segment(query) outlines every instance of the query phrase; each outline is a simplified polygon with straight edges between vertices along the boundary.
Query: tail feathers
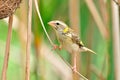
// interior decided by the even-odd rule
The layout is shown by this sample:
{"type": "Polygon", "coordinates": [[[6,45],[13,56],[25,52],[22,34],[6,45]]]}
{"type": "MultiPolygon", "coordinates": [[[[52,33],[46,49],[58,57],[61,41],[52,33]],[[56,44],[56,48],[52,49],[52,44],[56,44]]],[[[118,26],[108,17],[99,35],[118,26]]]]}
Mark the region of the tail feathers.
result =
{"type": "Polygon", "coordinates": [[[82,47],[83,51],[86,51],[96,54],[94,51],[86,47],[82,47]]]}

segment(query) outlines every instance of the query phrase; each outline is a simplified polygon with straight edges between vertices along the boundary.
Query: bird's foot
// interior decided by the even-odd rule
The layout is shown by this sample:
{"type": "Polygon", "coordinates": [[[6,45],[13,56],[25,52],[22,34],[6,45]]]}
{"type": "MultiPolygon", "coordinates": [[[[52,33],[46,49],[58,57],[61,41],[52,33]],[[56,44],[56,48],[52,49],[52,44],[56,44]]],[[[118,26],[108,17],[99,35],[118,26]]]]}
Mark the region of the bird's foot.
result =
{"type": "Polygon", "coordinates": [[[58,49],[61,50],[62,49],[61,45],[59,46],[54,44],[53,47],[52,51],[53,50],[54,50],[58,49]]]}
{"type": "Polygon", "coordinates": [[[62,50],[62,45],[58,46],[58,49],[61,50],[62,50]]]}
{"type": "Polygon", "coordinates": [[[73,72],[76,72],[77,71],[76,66],[73,66],[72,69],[73,72]]]}
{"type": "Polygon", "coordinates": [[[52,50],[56,50],[58,47],[58,46],[54,44],[52,50]]]}

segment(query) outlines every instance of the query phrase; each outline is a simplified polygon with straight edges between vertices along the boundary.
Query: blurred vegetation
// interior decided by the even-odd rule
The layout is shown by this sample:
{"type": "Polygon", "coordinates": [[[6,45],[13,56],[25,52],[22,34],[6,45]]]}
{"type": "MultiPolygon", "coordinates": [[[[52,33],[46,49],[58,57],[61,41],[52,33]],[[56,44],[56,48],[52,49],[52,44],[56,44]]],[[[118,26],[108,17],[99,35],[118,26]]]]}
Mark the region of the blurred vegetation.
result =
{"type": "MultiPolygon", "coordinates": [[[[108,31],[109,38],[104,38],[101,33],[85,1],[86,0],[80,0],[79,6],[80,14],[79,13],[80,24],[79,28],[81,36],[81,39],[85,45],[86,46],[94,51],[98,54],[94,55],[86,52],[79,54],[81,55],[80,59],[81,63],[80,68],[80,73],[91,80],[115,80],[114,67],[113,49],[112,28],[112,17],[111,11],[112,13],[111,6],[111,1],[109,0],[105,0],[107,1],[102,0],[105,4],[107,12],[108,16],[107,24],[105,24],[108,29],[107,31],[108,31]]],[[[56,62],[60,61],[61,62],[60,58],[58,58],[58,56],[54,54],[54,51],[51,51],[52,48],[44,32],[40,22],[36,11],[34,6],[33,5],[32,24],[32,33],[31,62],[31,71],[30,76],[31,80],[66,80],[62,74],[66,72],[66,68],[68,68],[67,65],[64,71],[64,66],[63,68],[64,72],[60,71],[61,69],[57,68],[56,64],[61,65],[56,62]],[[41,48],[46,48],[42,46],[46,46],[47,48],[43,50],[48,50],[51,52],[47,53],[54,56],[53,60],[49,58],[49,55],[47,57],[43,54],[45,53],[41,51],[41,48]],[[53,61],[56,60],[58,61],[53,61]]],[[[14,25],[12,33],[12,39],[11,43],[10,56],[7,75],[8,79],[6,80],[23,80],[24,74],[24,67],[25,61],[24,63],[25,56],[25,52],[26,32],[27,27],[26,26],[27,24],[26,17],[22,17],[26,15],[27,15],[26,8],[27,10],[26,2],[22,1],[20,8],[17,9],[15,16],[18,20],[18,24],[14,25]]],[[[63,21],[69,25],[70,24],[69,15],[69,0],[38,0],[39,4],[39,8],[46,28],[49,35],[54,42],[54,43],[59,45],[59,43],[56,38],[56,36],[51,28],[47,23],[52,20],[59,20],[63,21]]],[[[1,75],[4,56],[5,46],[7,33],[8,29],[8,25],[5,20],[0,20],[0,73],[1,75]]],[[[102,8],[100,2],[95,0],[90,0],[93,1],[99,14],[99,15],[102,19],[104,22],[104,17],[102,17],[101,8],[102,8]]],[[[68,61],[71,65],[71,55],[69,54],[64,50],[63,49],[60,53],[66,61],[68,61]]],[[[62,63],[62,66],[66,65],[62,63]]]]}

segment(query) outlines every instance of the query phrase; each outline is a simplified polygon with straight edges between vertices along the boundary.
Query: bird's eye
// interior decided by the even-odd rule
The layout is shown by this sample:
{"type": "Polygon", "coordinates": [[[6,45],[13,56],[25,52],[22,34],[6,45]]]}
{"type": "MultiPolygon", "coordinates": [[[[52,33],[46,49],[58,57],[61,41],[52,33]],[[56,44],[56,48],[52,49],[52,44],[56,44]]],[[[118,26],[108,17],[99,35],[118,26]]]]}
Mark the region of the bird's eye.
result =
{"type": "Polygon", "coordinates": [[[55,24],[60,25],[58,22],[55,24]]]}

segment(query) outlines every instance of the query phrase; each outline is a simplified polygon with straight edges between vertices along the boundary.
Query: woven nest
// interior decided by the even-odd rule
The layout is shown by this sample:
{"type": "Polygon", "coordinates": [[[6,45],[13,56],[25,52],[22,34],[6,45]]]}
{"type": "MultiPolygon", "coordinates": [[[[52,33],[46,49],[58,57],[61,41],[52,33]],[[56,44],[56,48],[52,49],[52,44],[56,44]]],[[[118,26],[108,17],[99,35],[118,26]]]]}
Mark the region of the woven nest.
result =
{"type": "Polygon", "coordinates": [[[17,8],[18,8],[21,1],[22,0],[0,0],[0,19],[5,18],[13,14],[17,8]]]}

